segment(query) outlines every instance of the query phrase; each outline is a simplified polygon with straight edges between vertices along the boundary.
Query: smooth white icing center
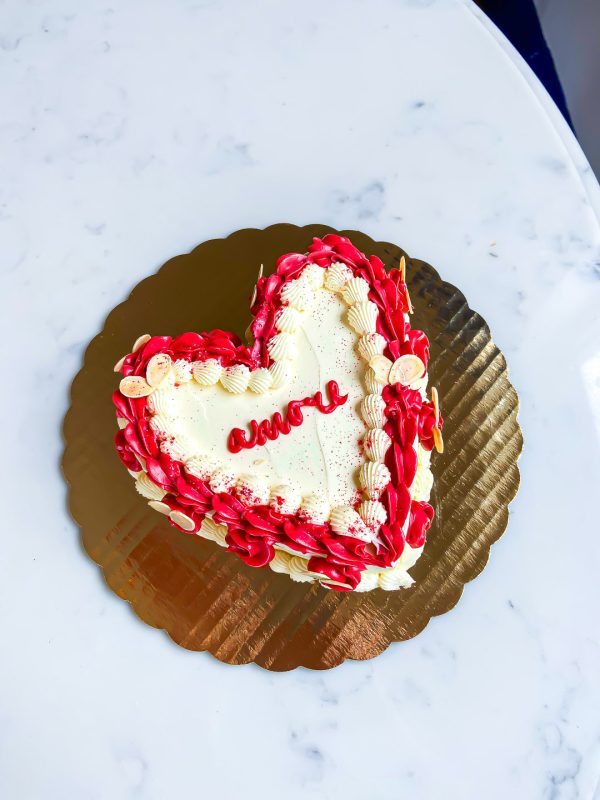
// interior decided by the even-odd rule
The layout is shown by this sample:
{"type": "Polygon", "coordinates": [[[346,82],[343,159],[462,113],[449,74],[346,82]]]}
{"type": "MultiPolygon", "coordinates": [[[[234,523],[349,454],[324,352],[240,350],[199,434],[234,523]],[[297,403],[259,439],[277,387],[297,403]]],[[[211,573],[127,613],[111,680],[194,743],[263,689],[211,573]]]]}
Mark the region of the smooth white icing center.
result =
{"type": "Polygon", "coordinates": [[[292,363],[292,375],[287,385],[263,395],[245,394],[236,395],[226,391],[220,384],[201,386],[194,381],[158,389],[160,396],[155,404],[162,424],[170,436],[175,436],[187,459],[204,453],[233,468],[238,474],[247,473],[266,478],[269,484],[284,483],[298,486],[303,494],[316,493],[324,496],[332,506],[354,503],[357,492],[356,475],[363,461],[358,442],[364,437],[365,427],[357,411],[364,394],[362,383],[364,367],[356,350],[356,335],[345,323],[346,305],[339,297],[324,289],[317,289],[309,310],[303,312],[302,326],[297,332],[297,353],[292,363]],[[325,387],[330,379],[338,382],[342,394],[349,394],[348,401],[330,414],[323,414],[314,408],[303,408],[304,422],[289,433],[260,446],[234,454],[228,450],[227,439],[232,428],[237,427],[249,431],[249,421],[270,419],[277,410],[284,416],[288,401],[311,396],[321,389],[327,402],[325,387]]]}

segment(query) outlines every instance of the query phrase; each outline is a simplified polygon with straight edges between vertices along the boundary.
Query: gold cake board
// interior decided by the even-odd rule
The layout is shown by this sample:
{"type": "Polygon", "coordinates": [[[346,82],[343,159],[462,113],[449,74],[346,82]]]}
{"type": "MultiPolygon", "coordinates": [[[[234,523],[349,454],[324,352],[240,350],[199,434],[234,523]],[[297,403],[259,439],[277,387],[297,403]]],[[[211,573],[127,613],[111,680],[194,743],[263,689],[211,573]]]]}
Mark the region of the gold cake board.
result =
{"type": "MultiPolygon", "coordinates": [[[[129,602],[142,621],[165,630],[176,643],[191,650],[206,650],[225,663],[253,663],[280,672],[300,666],[326,670],[348,659],[372,659],[394,642],[411,638],[424,629],[431,617],[445,613],[457,603],[465,585],[485,568],[491,545],[506,531],[509,505],[520,484],[517,464],[523,437],[517,421],[518,397],[508,378],[505,358],[492,340],[488,326],[456,287],[443,281],[432,266],[407,256],[407,280],[414,309],[411,326],[424,330],[431,342],[430,384],[439,388],[444,419],[445,454],[433,456],[434,488],[431,501],[437,512],[422,556],[411,570],[415,585],[395,592],[341,593],[293,581],[268,569],[252,569],[213,543],[175,530],[136,493],[131,478],[121,466],[113,445],[116,423],[111,396],[118,382],[112,368],[140,333],[173,334],[222,328],[243,334],[249,322],[248,300],[261,263],[268,275],[280,254],[306,251],[313,237],[336,231],[324,225],[295,226],[281,223],[262,230],[245,228],[224,239],[208,240],[188,254],[175,257],[135,287],[128,299],[109,314],[102,332],[88,345],[82,369],[72,383],[70,408],[65,418],[63,469],[69,488],[69,507],[89,556],[101,567],[110,589],[129,602]]],[[[368,255],[377,254],[388,267],[397,266],[404,251],[393,244],[374,241],[358,231],[339,231],[368,255]]]]}

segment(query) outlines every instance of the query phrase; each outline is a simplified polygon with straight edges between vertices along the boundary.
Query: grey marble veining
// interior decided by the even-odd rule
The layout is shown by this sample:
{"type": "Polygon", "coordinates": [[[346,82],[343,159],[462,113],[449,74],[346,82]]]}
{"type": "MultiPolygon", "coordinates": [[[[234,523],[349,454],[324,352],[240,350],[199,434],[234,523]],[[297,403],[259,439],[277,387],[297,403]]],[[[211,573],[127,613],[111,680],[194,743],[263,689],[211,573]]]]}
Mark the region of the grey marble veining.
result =
{"type": "Polygon", "coordinates": [[[330,798],[488,800],[597,800],[600,796],[600,643],[597,620],[600,609],[598,495],[600,479],[600,240],[598,184],[558,113],[509,45],[468,3],[457,0],[307,0],[303,3],[188,0],[108,3],[101,0],[7,0],[0,10],[0,224],[4,446],[2,550],[0,556],[0,797],[148,799],[202,795],[224,798],[330,798]],[[139,621],[105,586],[97,568],[82,554],[59,472],[61,421],[85,345],[134,284],[173,255],[238,228],[282,221],[327,223],[396,242],[437,267],[488,320],[520,393],[525,442],[521,491],[512,509],[509,531],[493,549],[491,561],[451,613],[433,621],[421,635],[368,663],[348,663],[330,672],[271,674],[253,666],[229,668],[202,654],[187,653],[139,621]]]}

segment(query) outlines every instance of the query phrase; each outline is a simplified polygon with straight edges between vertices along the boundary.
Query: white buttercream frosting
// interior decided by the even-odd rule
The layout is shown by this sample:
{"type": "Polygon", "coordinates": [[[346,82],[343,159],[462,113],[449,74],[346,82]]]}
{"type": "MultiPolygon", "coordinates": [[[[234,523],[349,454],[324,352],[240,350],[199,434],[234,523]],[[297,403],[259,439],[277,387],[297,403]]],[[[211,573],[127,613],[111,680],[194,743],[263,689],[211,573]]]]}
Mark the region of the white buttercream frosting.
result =
{"type": "Polygon", "coordinates": [[[269,564],[270,568],[277,573],[289,574],[290,570],[289,564],[292,556],[285,551],[277,550],[276,549],[274,557],[269,564]]]}
{"type": "Polygon", "coordinates": [[[269,502],[270,496],[270,488],[266,479],[260,476],[244,474],[240,476],[237,481],[235,491],[239,498],[246,504],[250,506],[261,505],[265,505],[269,502]]]}
{"type": "Polygon", "coordinates": [[[302,312],[290,306],[283,306],[278,309],[275,316],[274,323],[277,330],[280,331],[290,333],[295,333],[300,327],[302,323],[302,312]]]}
{"type": "Polygon", "coordinates": [[[250,378],[250,369],[244,364],[237,364],[224,369],[220,379],[222,384],[225,389],[233,394],[240,394],[246,391],[248,387],[250,378]]]}
{"type": "Polygon", "coordinates": [[[374,356],[383,354],[386,346],[386,340],[380,333],[366,333],[359,338],[358,345],[358,350],[360,355],[368,363],[374,356]]]}
{"type": "Polygon", "coordinates": [[[402,588],[408,588],[414,583],[414,579],[410,576],[406,570],[396,568],[390,570],[379,572],[378,584],[381,589],[388,591],[393,591],[402,588]]]}
{"type": "Polygon", "coordinates": [[[165,438],[167,434],[167,430],[164,422],[161,416],[156,415],[150,418],[150,426],[156,434],[160,442],[165,438]]]}
{"type": "Polygon", "coordinates": [[[289,574],[291,579],[297,582],[314,582],[314,576],[308,571],[307,560],[298,556],[292,556],[288,563],[289,574]]]}
{"type": "Polygon", "coordinates": [[[323,524],[329,519],[330,505],[326,498],[319,494],[314,493],[303,497],[299,513],[300,518],[312,524],[323,524]]]}
{"type": "Polygon", "coordinates": [[[383,462],[386,454],[391,444],[391,440],[388,434],[382,428],[373,428],[367,431],[364,440],[364,448],[365,454],[369,460],[383,462]]]}
{"type": "Polygon", "coordinates": [[[353,274],[349,267],[340,262],[337,262],[332,264],[327,268],[324,280],[324,284],[330,291],[335,292],[341,291],[345,284],[352,278],[353,274]]]}
{"type": "Polygon", "coordinates": [[[297,349],[295,336],[291,333],[281,332],[271,337],[267,344],[267,349],[271,358],[275,361],[283,359],[295,359],[297,354],[297,349]]]}
{"type": "Polygon", "coordinates": [[[372,394],[376,394],[381,393],[383,389],[386,384],[378,379],[375,370],[368,366],[365,373],[365,385],[368,393],[372,394]]]}
{"type": "Polygon", "coordinates": [[[281,292],[281,298],[283,302],[300,311],[308,309],[313,303],[315,293],[307,279],[300,277],[285,284],[281,292]]]}
{"type": "Polygon", "coordinates": [[[353,305],[360,302],[365,302],[368,300],[369,290],[369,285],[364,278],[358,277],[354,277],[347,282],[342,290],[342,296],[345,302],[349,305],[353,305]]]}
{"type": "Polygon", "coordinates": [[[192,378],[192,363],[183,359],[178,359],[173,363],[172,368],[173,376],[176,383],[184,383],[189,382],[192,378]]]}
{"type": "Polygon", "coordinates": [[[167,438],[160,442],[160,450],[174,460],[179,461],[184,461],[186,457],[186,453],[184,447],[175,438],[167,438]]]}
{"type": "Polygon", "coordinates": [[[148,400],[148,407],[151,413],[163,416],[168,416],[173,410],[172,406],[174,398],[172,392],[167,388],[162,388],[153,392],[153,393],[148,400]]]}
{"type": "Polygon", "coordinates": [[[360,406],[360,413],[369,428],[382,428],[385,420],[385,402],[380,395],[372,394],[368,394],[363,399],[360,406]]]}
{"type": "Polygon", "coordinates": [[[307,281],[307,282],[313,290],[319,289],[323,287],[325,274],[325,269],[316,264],[309,264],[302,270],[301,277],[307,281]]]}
{"type": "Polygon", "coordinates": [[[198,534],[204,538],[214,541],[222,547],[226,547],[227,545],[225,538],[227,534],[227,527],[224,525],[215,523],[213,519],[207,516],[204,519],[198,532],[198,534]]]}
{"type": "Polygon", "coordinates": [[[263,394],[271,388],[273,383],[273,377],[268,368],[258,368],[251,373],[248,384],[248,388],[252,391],[258,394],[263,394]]]}
{"type": "Polygon", "coordinates": [[[382,503],[378,500],[365,500],[360,505],[358,509],[359,514],[367,526],[374,529],[377,529],[387,521],[387,513],[382,503]]]}
{"type": "Polygon", "coordinates": [[[366,541],[370,541],[372,536],[369,530],[360,516],[357,511],[350,506],[338,506],[332,509],[330,517],[330,523],[333,530],[338,534],[350,536],[366,541]]]}
{"type": "Polygon", "coordinates": [[[361,576],[361,579],[354,591],[359,592],[367,592],[379,587],[379,573],[374,572],[364,571],[361,576]]]}
{"type": "Polygon", "coordinates": [[[288,360],[282,360],[272,364],[269,369],[271,376],[273,389],[278,389],[288,384],[291,380],[294,373],[294,369],[292,363],[288,360]]]}
{"type": "Polygon", "coordinates": [[[165,496],[166,492],[149,479],[146,473],[140,472],[136,480],[135,486],[138,493],[147,499],[151,500],[160,501],[165,496]]]}
{"type": "Polygon", "coordinates": [[[220,379],[222,372],[222,365],[215,359],[208,359],[205,361],[194,362],[192,366],[192,373],[194,378],[200,385],[209,386],[216,384],[220,379]]]}
{"type": "MultiPolygon", "coordinates": [[[[418,464],[414,480],[410,490],[414,500],[421,501],[429,501],[433,483],[433,475],[428,464],[421,463],[418,464]]],[[[424,448],[418,448],[422,450],[424,448]]]]}
{"type": "Polygon", "coordinates": [[[204,454],[187,459],[185,463],[185,469],[192,475],[205,481],[209,479],[213,473],[220,467],[220,462],[212,456],[204,454]]]}
{"type": "Polygon", "coordinates": [[[302,498],[298,489],[289,485],[281,484],[271,488],[270,497],[270,505],[276,511],[282,514],[294,514],[299,508],[302,498]]]}
{"type": "Polygon", "coordinates": [[[391,477],[389,470],[383,463],[371,461],[368,461],[361,466],[359,473],[359,483],[361,487],[370,499],[378,499],[387,485],[390,481],[391,477]]]}
{"type": "Polygon", "coordinates": [[[357,303],[351,307],[347,313],[347,319],[349,324],[357,333],[362,334],[372,333],[376,332],[376,326],[378,315],[378,310],[376,304],[371,301],[357,303]]]}
{"type": "Polygon", "coordinates": [[[236,482],[237,476],[235,470],[231,467],[222,466],[213,472],[208,481],[211,490],[216,493],[227,492],[232,490],[236,482]]]}

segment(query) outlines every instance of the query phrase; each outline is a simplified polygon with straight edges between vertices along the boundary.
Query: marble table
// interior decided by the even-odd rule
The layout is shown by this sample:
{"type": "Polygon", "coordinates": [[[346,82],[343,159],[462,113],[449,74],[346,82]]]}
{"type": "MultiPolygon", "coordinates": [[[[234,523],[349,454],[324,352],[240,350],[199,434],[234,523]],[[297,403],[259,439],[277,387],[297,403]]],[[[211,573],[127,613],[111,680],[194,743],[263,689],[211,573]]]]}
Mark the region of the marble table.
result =
{"type": "Polygon", "coordinates": [[[0,562],[0,795],[4,800],[211,797],[223,798],[474,800],[600,798],[600,524],[600,239],[598,186],[575,140],[539,84],[508,43],[467,0],[305,0],[301,3],[233,0],[122,0],[6,0],[0,11],[0,216],[2,361],[3,517],[0,562]],[[272,674],[252,665],[234,668],[177,647],[163,634],[144,625],[107,589],[97,567],[85,556],[65,507],[65,489],[59,470],[61,420],[68,404],[68,388],[89,339],[133,285],[172,255],[238,228],[284,221],[360,228],[434,264],[488,320],[522,398],[522,484],[506,534],[494,548],[487,569],[467,587],[458,606],[411,641],[393,646],[373,662],[347,663],[329,672],[272,674]]]}

